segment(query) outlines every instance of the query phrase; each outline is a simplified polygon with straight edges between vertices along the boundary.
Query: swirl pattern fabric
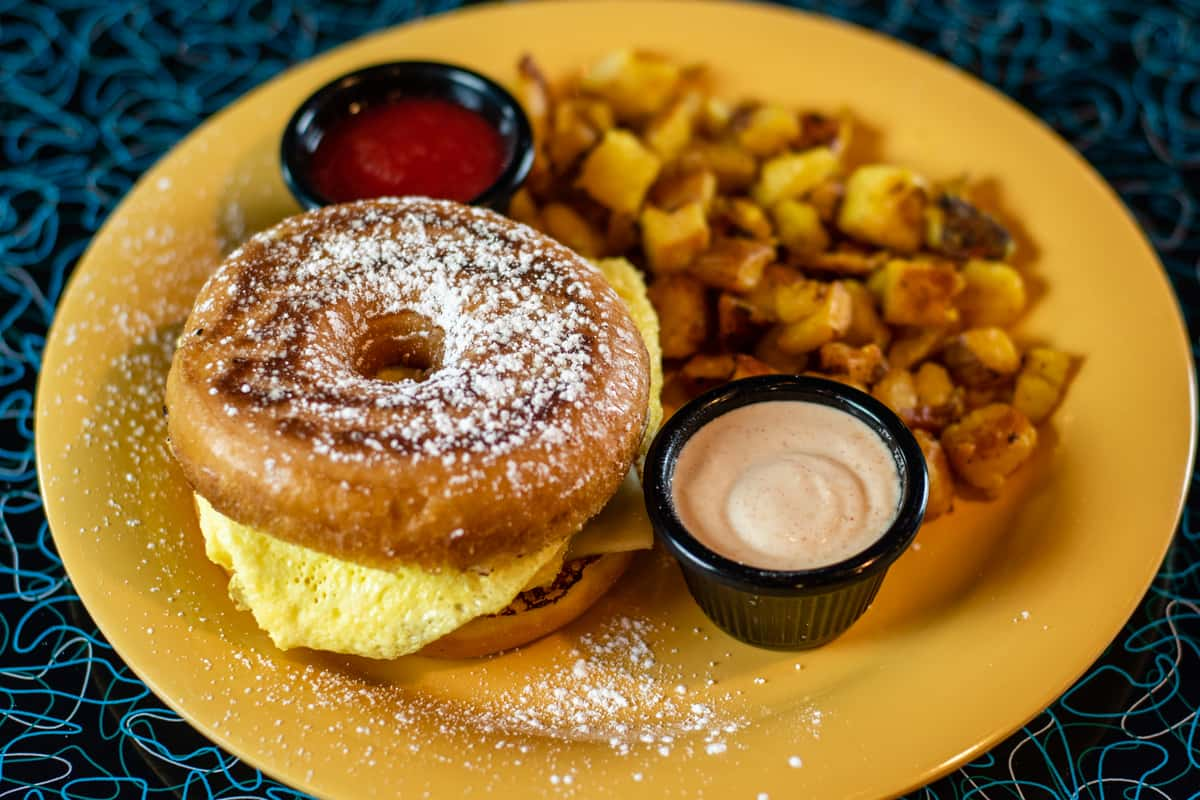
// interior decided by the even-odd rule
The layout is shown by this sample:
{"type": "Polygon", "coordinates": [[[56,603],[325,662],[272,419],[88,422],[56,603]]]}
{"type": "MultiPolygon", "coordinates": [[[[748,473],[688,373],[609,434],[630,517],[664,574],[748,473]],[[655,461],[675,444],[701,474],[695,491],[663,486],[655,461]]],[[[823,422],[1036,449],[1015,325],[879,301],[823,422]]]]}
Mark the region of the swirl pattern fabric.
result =
{"type": "MultiPolygon", "coordinates": [[[[458,0],[364,0],[338,5],[308,0],[112,3],[77,0],[0,0],[0,610],[0,797],[290,797],[298,795],[209,743],[160,702],[123,664],[85,613],[54,551],[36,485],[33,451],[33,391],[44,340],[66,278],[103,220],[141,173],[205,118],[290,65],[361,34],[457,6],[458,0]]],[[[991,0],[814,0],[794,5],[844,18],[916,44],[974,73],[1024,104],[1058,130],[1112,183],[1143,225],[1165,263],[1193,336],[1200,325],[1200,222],[1200,3],[991,0]]],[[[914,799],[1193,797],[1200,758],[1200,517],[1200,493],[1193,491],[1173,546],[1139,609],[1101,659],[1060,700],[997,748],[955,773],[913,794],[914,799]]]]}

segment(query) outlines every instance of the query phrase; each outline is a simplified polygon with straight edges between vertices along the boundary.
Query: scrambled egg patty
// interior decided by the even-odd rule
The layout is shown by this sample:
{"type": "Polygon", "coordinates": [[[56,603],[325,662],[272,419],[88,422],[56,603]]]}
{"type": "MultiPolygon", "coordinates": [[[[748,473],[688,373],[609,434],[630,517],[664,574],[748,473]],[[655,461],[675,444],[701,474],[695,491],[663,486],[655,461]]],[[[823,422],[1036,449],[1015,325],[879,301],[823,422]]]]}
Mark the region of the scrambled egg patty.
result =
{"type": "MultiPolygon", "coordinates": [[[[392,658],[411,653],[480,616],[495,613],[505,608],[522,589],[558,574],[566,548],[560,543],[494,568],[487,576],[448,567],[436,573],[405,565],[385,570],[357,564],[275,538],[223,516],[197,494],[196,503],[208,558],[230,572],[229,593],[236,604],[251,613],[279,648],[305,647],[377,658],[392,658]]],[[[627,305],[650,354],[651,381],[647,428],[641,451],[643,457],[662,419],[661,393],[662,377],[657,317],[647,297],[645,284],[637,270],[624,259],[607,259],[596,264],[627,305]]],[[[649,546],[649,527],[640,503],[625,499],[600,513],[605,525],[592,527],[623,532],[618,548],[649,546]],[[613,511],[628,519],[624,525],[614,525],[613,511]]],[[[590,549],[606,551],[603,543],[590,543],[590,549]]],[[[630,492],[629,480],[618,497],[630,492]]]]}

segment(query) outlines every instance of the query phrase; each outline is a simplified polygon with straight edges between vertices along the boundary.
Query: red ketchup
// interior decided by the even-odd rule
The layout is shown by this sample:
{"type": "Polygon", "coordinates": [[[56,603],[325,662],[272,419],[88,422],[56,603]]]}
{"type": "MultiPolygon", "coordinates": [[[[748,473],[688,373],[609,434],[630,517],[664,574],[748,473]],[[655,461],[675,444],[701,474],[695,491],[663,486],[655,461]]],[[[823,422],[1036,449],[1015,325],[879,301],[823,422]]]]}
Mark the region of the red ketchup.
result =
{"type": "Polygon", "coordinates": [[[313,180],[318,191],[331,201],[338,202],[384,196],[417,195],[466,202],[478,196],[498,178],[504,166],[504,144],[498,131],[482,116],[449,100],[410,98],[370,107],[331,126],[320,142],[312,158],[313,180]]]}

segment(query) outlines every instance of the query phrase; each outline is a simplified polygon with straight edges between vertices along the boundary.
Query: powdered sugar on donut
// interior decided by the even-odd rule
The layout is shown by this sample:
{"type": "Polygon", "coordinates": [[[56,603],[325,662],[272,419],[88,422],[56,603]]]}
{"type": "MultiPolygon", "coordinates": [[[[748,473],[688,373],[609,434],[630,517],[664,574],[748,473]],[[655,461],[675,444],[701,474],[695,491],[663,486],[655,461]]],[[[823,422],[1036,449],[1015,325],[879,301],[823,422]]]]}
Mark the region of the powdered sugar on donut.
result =
{"type": "Polygon", "coordinates": [[[546,454],[576,435],[553,410],[557,404],[619,403],[639,378],[607,382],[607,396],[594,397],[597,365],[619,364],[642,346],[626,327],[609,325],[609,305],[594,303],[597,283],[584,273],[595,269],[569,251],[490,212],[420,198],[337,206],[289,220],[251,240],[228,259],[206,286],[181,346],[211,348],[215,355],[202,370],[210,393],[222,397],[229,416],[246,415],[246,425],[272,424],[281,436],[307,438],[315,455],[337,462],[402,456],[488,464],[534,442],[544,443],[546,454]],[[441,334],[441,359],[424,380],[383,381],[360,372],[355,362],[359,339],[375,320],[403,314],[418,314],[441,334]]]}

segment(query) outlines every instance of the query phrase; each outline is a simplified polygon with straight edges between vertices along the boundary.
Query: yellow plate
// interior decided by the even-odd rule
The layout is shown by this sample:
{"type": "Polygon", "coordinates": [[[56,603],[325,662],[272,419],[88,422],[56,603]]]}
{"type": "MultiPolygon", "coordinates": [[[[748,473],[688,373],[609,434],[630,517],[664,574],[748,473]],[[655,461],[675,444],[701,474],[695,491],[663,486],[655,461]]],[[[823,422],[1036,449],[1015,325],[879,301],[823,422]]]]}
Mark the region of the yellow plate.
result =
{"type": "Polygon", "coordinates": [[[778,9],[717,3],[574,3],[497,6],[457,13],[369,37],[290,71],[213,118],[144,176],[92,243],[63,300],[46,351],[37,408],[37,453],[45,502],[58,550],[90,613],[120,654],[155,692],[210,738],[283,781],[326,796],[459,796],[469,787],[485,796],[718,797],[878,797],[923,784],[989,747],[1047,705],[1096,658],[1130,614],[1155,573],[1177,519],[1193,447],[1193,382],[1188,344],[1172,294],[1153,252],[1108,187],[1067,146],[1015,105],[937,61],[855,28],[778,9]],[[748,649],[713,630],[690,600],[673,565],[649,555],[601,605],[563,633],[511,655],[480,662],[444,663],[413,658],[375,664],[302,651],[280,653],[226,597],[222,572],[204,559],[186,486],[167,458],[160,391],[176,331],[202,281],[236,241],[296,210],[277,173],[279,132],[295,105],[319,84],[366,63],[416,57],[454,60],[507,81],[519,54],[533,50],[552,75],[629,43],[713,64],[722,90],[833,111],[847,105],[872,127],[859,144],[938,178],[968,172],[989,183],[1004,218],[1019,225],[1027,264],[1045,289],[1023,330],[1087,357],[1038,461],[994,504],[961,502],[953,515],[928,527],[893,570],[872,610],[846,636],[821,651],[795,656],[748,649]]]}

